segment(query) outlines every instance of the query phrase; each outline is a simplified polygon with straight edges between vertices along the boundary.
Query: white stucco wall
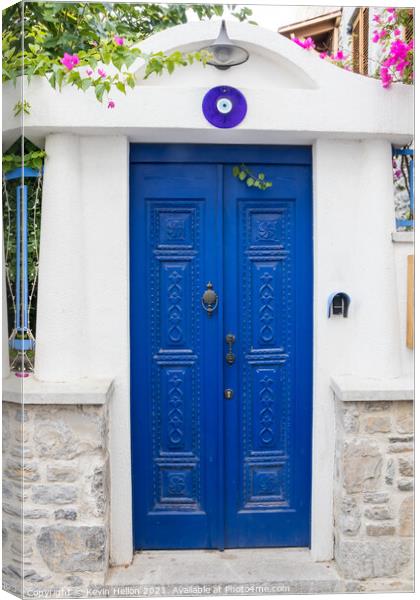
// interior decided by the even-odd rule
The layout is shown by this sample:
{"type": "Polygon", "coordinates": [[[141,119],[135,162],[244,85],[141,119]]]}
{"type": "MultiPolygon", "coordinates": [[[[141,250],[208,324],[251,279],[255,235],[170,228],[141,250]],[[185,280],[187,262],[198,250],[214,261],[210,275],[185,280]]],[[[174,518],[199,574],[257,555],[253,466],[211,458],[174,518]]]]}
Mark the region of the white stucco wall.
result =
{"type": "MultiPolygon", "coordinates": [[[[314,216],[314,397],[312,518],[312,554],[316,560],[329,560],[333,554],[333,511],[334,413],[329,381],[333,375],[356,375],[378,379],[398,378],[403,372],[397,273],[391,234],[394,226],[391,144],[412,141],[413,105],[412,89],[400,84],[385,92],[379,83],[338,69],[276,34],[245,24],[229,24],[230,35],[248,47],[254,58],[238,69],[223,72],[197,66],[177,73],[140,85],[130,95],[118,97],[117,108],[111,111],[76,90],[68,89],[59,94],[42,81],[30,86],[30,100],[33,108],[24,133],[31,139],[46,140],[47,158],[45,170],[38,311],[36,377],[46,381],[70,381],[93,378],[115,378],[115,389],[111,404],[111,562],[126,565],[132,558],[129,371],[128,208],[128,142],[154,142],[298,144],[313,144],[314,216]],[[217,130],[209,125],[201,113],[201,99],[209,87],[224,83],[239,86],[248,99],[249,111],[245,121],[233,130],[217,130]],[[331,291],[349,292],[352,300],[348,319],[327,319],[327,300],[331,291]]],[[[156,35],[144,47],[168,50],[182,46],[187,41],[199,48],[218,33],[218,23],[192,23],[156,35]]],[[[9,91],[6,85],[3,110],[11,110],[9,91]]],[[[5,134],[11,138],[16,130],[13,122],[5,134]]]]}
{"type": "Polygon", "coordinates": [[[114,383],[110,407],[110,418],[111,516],[114,531],[119,531],[113,538],[111,558],[119,564],[130,562],[132,553],[131,496],[129,361],[129,330],[128,181],[129,171],[127,138],[123,136],[97,136],[83,137],[65,133],[48,136],[46,142],[47,159],[45,165],[41,236],[41,249],[37,323],[37,347],[35,377],[41,381],[71,382],[82,379],[93,381],[112,378],[114,383]]]}

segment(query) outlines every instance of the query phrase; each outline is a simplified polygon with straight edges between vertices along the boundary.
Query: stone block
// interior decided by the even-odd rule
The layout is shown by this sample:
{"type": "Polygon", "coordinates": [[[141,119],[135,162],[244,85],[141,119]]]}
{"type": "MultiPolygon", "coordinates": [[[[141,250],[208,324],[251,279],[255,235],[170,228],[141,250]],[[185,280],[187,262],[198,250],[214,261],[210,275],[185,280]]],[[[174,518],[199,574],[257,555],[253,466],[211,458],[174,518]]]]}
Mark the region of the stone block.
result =
{"type": "Polygon", "coordinates": [[[17,460],[10,460],[6,462],[6,467],[4,471],[4,475],[9,478],[18,481],[37,481],[39,478],[38,466],[36,463],[24,462],[17,460]]]}
{"type": "Polygon", "coordinates": [[[396,453],[413,452],[413,443],[411,442],[394,442],[388,446],[388,452],[392,453],[396,453]]]}
{"type": "Polygon", "coordinates": [[[73,509],[59,509],[54,512],[54,516],[56,520],[68,520],[73,521],[77,519],[77,511],[73,509]]]}
{"type": "Polygon", "coordinates": [[[399,469],[400,474],[406,477],[411,477],[415,474],[414,473],[413,459],[408,457],[406,458],[400,458],[398,459],[399,469]]]}
{"type": "Polygon", "coordinates": [[[392,403],[388,401],[373,401],[369,402],[369,401],[364,403],[364,407],[366,412],[373,412],[386,411],[390,409],[392,403]]]}
{"type": "Polygon", "coordinates": [[[106,466],[101,466],[95,468],[93,473],[91,477],[91,487],[90,491],[95,500],[95,516],[103,516],[105,513],[107,505],[107,500],[109,492],[107,488],[107,471],[106,466]]]}
{"type": "Polygon", "coordinates": [[[37,547],[43,559],[51,571],[64,573],[83,572],[95,572],[104,571],[106,567],[106,536],[104,527],[95,526],[91,527],[87,526],[66,526],[58,525],[56,526],[42,527],[37,538],[37,547]]]}
{"type": "Polygon", "coordinates": [[[353,497],[348,496],[342,499],[341,506],[341,511],[338,519],[339,527],[341,532],[347,535],[353,536],[357,534],[360,529],[361,523],[361,516],[356,502],[353,497]]]}
{"type": "Polygon", "coordinates": [[[395,526],[389,525],[375,525],[369,524],[371,525],[367,525],[366,530],[367,535],[372,536],[385,536],[394,535],[396,530],[395,526]]]}
{"type": "Polygon", "coordinates": [[[346,433],[357,433],[359,430],[359,411],[354,407],[350,407],[344,409],[342,413],[342,418],[343,428],[346,433]]]}
{"type": "Polygon", "coordinates": [[[393,485],[395,474],[395,464],[393,459],[389,459],[387,462],[385,473],[385,481],[387,485],[393,485]]]}
{"type": "Polygon", "coordinates": [[[391,422],[389,416],[377,416],[371,415],[366,418],[364,426],[365,432],[370,433],[386,433],[390,432],[391,428],[391,422]]]}
{"type": "Polygon", "coordinates": [[[58,459],[60,458],[69,459],[75,456],[76,450],[76,442],[71,431],[65,423],[60,421],[50,421],[44,422],[40,421],[37,425],[34,435],[34,443],[36,451],[41,457],[53,458],[58,459]]]}
{"type": "Polygon", "coordinates": [[[77,499],[77,489],[73,486],[38,485],[33,487],[32,500],[38,504],[63,504],[74,503],[77,499]]]}
{"type": "Polygon", "coordinates": [[[395,424],[397,432],[402,434],[407,433],[413,433],[413,406],[412,402],[397,402],[395,408],[395,424]]]}
{"type": "Polygon", "coordinates": [[[71,466],[55,464],[56,465],[47,465],[47,480],[53,482],[72,482],[76,481],[78,477],[78,473],[75,467],[71,466]]]}
{"type": "Polygon", "coordinates": [[[402,491],[412,491],[414,488],[413,478],[403,478],[399,480],[398,479],[397,485],[399,490],[402,491]]]}
{"type": "Polygon", "coordinates": [[[373,491],[377,488],[381,472],[382,458],[377,444],[371,440],[365,439],[356,439],[349,442],[345,442],[343,456],[343,466],[344,486],[347,493],[355,493],[363,491],[373,491]]]}
{"type": "Polygon", "coordinates": [[[363,496],[363,500],[365,503],[374,504],[383,504],[388,502],[390,497],[388,493],[384,492],[373,492],[371,493],[365,493],[363,496]]]}
{"type": "Polygon", "coordinates": [[[413,495],[404,499],[400,505],[399,514],[399,534],[405,537],[414,535],[414,500],[413,495]]]}
{"type": "Polygon", "coordinates": [[[389,577],[398,575],[408,563],[410,559],[412,551],[411,544],[408,540],[399,540],[397,537],[392,539],[358,540],[347,540],[339,539],[336,548],[335,556],[338,568],[345,577],[358,580],[363,579],[379,577],[389,577]]]}
{"type": "Polygon", "coordinates": [[[394,518],[390,510],[389,506],[380,505],[382,506],[373,506],[366,509],[364,514],[366,518],[374,520],[388,520],[394,518]]]}

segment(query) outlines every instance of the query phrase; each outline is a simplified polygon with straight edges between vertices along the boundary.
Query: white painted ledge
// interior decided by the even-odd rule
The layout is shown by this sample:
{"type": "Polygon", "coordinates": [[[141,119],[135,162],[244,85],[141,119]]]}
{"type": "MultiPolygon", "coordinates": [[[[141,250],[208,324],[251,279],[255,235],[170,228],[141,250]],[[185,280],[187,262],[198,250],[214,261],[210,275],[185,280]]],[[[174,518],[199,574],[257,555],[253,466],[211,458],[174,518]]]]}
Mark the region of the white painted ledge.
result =
{"type": "Polygon", "coordinates": [[[414,231],[396,231],[392,232],[392,241],[396,243],[414,243],[414,231]]]}
{"type": "Polygon", "coordinates": [[[25,379],[17,378],[14,374],[3,380],[2,393],[3,401],[24,404],[63,405],[99,405],[107,403],[111,397],[113,389],[113,384],[112,380],[101,380],[83,379],[71,382],[48,382],[40,381],[31,376],[25,379]]]}
{"type": "Polygon", "coordinates": [[[402,378],[384,379],[365,378],[353,376],[337,376],[331,378],[330,385],[337,399],[344,401],[414,401],[414,387],[412,378],[402,378]]]}

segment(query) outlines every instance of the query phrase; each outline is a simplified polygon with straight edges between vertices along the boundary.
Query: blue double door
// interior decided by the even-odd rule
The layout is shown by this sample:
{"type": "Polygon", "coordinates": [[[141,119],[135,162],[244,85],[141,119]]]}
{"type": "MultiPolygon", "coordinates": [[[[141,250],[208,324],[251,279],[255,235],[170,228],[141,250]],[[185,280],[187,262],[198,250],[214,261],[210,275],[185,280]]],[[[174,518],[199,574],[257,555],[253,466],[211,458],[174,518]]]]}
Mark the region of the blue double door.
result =
{"type": "Polygon", "coordinates": [[[155,146],[133,146],[131,160],[131,368],[133,507],[135,549],[163,549],[310,546],[312,347],[312,241],[310,148],[155,146]],[[254,173],[264,172],[272,187],[262,191],[233,177],[232,166],[245,162],[254,173]]]}

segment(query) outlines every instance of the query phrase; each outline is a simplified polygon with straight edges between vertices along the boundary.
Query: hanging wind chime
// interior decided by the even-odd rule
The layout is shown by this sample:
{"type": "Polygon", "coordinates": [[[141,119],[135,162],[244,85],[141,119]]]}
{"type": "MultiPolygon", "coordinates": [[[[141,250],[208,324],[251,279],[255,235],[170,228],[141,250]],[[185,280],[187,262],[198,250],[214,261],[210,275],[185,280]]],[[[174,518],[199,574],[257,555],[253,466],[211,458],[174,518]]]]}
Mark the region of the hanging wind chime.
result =
{"type": "MultiPolygon", "coordinates": [[[[36,213],[40,190],[41,171],[27,167],[15,169],[3,177],[7,181],[20,180],[20,184],[16,188],[16,261],[14,307],[14,326],[9,339],[10,348],[16,351],[16,355],[11,364],[11,368],[17,377],[27,377],[33,370],[33,363],[27,352],[33,351],[35,346],[35,339],[30,326],[30,307],[36,283],[36,276],[32,286],[31,293],[29,293],[28,278],[28,187],[25,182],[25,178],[38,178],[38,183],[34,208],[34,224],[36,220],[36,213]]],[[[10,279],[8,277],[9,290],[13,297],[10,279]]],[[[9,259],[6,255],[6,265],[9,259]]]]}

